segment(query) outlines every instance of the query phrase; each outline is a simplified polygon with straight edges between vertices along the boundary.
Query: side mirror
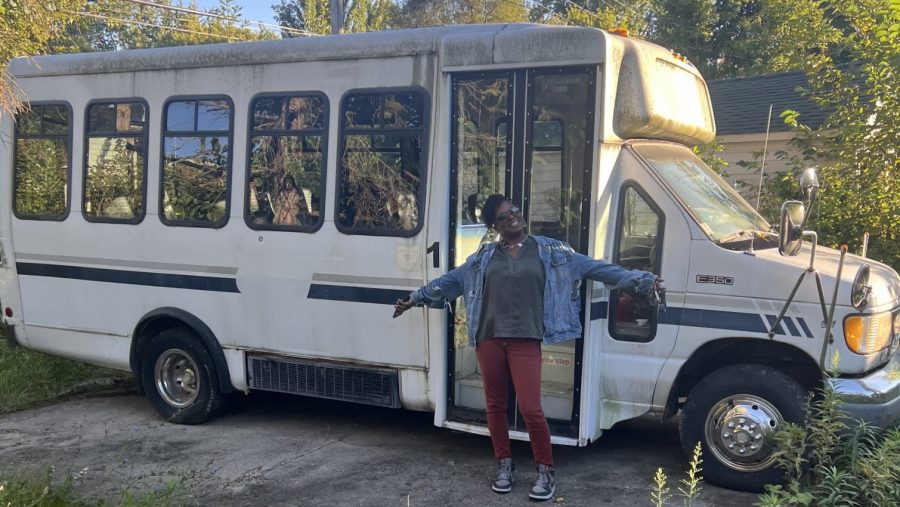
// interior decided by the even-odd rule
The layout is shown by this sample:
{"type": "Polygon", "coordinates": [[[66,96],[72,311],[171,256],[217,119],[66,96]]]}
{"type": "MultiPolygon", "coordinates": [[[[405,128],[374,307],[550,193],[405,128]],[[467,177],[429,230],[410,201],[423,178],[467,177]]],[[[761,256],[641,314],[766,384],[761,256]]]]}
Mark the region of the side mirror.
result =
{"type": "Polygon", "coordinates": [[[796,201],[788,201],[783,204],[781,215],[781,225],[779,233],[779,240],[778,247],[780,255],[789,256],[794,256],[799,253],[802,242],[802,226],[805,216],[805,208],[802,202],[796,201]]]}

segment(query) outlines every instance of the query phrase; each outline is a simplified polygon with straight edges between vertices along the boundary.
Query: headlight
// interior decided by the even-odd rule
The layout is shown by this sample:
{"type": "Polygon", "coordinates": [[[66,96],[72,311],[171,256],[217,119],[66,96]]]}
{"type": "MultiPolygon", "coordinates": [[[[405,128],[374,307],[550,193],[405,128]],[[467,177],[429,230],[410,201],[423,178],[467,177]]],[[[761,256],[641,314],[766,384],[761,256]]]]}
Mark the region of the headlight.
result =
{"type": "Polygon", "coordinates": [[[890,313],[883,313],[871,315],[852,315],[845,318],[844,323],[844,335],[846,343],[850,350],[859,354],[871,354],[881,350],[889,345],[895,324],[890,313]]]}
{"type": "Polygon", "coordinates": [[[862,310],[867,306],[869,293],[871,289],[869,285],[870,269],[870,265],[863,265],[858,271],[855,277],[851,290],[851,305],[858,310],[862,310]]]}

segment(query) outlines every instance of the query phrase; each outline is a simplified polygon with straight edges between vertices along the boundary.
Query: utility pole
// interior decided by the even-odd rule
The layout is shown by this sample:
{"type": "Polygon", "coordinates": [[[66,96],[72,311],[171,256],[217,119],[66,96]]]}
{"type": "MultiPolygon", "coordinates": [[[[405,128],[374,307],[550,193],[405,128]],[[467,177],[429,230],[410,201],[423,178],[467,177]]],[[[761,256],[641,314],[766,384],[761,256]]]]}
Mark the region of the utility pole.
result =
{"type": "Polygon", "coordinates": [[[342,28],[343,14],[343,0],[330,0],[330,8],[331,30],[331,34],[340,34],[342,28]]]}

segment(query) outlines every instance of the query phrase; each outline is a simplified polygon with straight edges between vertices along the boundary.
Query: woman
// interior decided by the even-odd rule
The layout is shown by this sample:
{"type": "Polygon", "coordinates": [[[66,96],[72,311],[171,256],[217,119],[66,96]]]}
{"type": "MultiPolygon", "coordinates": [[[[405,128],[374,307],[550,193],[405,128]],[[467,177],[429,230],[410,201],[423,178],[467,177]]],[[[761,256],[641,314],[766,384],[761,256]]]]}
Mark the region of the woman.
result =
{"type": "Polygon", "coordinates": [[[520,209],[504,196],[495,193],[487,199],[482,210],[483,223],[499,232],[500,242],[485,244],[462,265],[413,292],[406,301],[398,300],[395,307],[397,316],[414,306],[442,307],[463,294],[465,300],[470,344],[474,346],[482,377],[487,409],[487,421],[498,469],[491,488],[498,493],[508,493],[517,479],[511,456],[507,417],[507,386],[511,376],[517,396],[518,407],[525,420],[537,469],[537,477],[528,496],[536,500],[550,500],[555,493],[555,480],[549,428],[540,403],[541,389],[541,343],[553,343],[581,337],[580,307],[580,283],[585,278],[601,281],[612,289],[622,289],[644,295],[661,288],[661,280],[649,272],[633,271],[576,253],[567,243],[541,236],[529,236],[520,209]]]}

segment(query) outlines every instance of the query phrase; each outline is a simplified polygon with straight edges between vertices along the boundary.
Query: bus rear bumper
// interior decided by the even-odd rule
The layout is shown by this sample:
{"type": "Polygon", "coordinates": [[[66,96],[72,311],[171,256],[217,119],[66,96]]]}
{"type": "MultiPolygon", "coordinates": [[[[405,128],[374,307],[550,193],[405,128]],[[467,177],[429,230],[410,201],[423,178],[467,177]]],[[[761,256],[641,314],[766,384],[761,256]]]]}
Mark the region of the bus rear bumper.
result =
{"type": "Polygon", "coordinates": [[[878,427],[885,428],[900,420],[900,346],[894,353],[890,361],[883,367],[865,377],[852,379],[838,378],[829,379],[829,383],[842,400],[841,409],[853,419],[861,419],[878,427]]]}

